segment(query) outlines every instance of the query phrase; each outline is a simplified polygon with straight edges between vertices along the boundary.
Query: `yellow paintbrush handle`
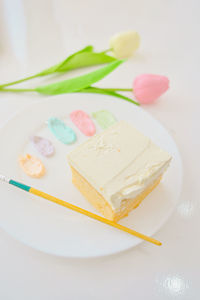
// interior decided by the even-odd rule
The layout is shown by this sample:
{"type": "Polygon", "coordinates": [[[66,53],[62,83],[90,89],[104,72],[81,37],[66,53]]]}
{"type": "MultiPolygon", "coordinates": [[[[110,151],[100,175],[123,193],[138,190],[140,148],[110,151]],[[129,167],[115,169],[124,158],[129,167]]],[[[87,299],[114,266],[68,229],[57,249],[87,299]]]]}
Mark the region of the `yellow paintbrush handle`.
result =
{"type": "Polygon", "coordinates": [[[147,236],[124,226],[109,220],[105,218],[100,216],[81,208],[69,203],[57,198],[45,193],[38,190],[34,188],[30,188],[29,192],[33,194],[41,197],[53,202],[70,209],[74,211],[78,212],[91,218],[99,221],[106,224],[121,230],[139,238],[160,246],[163,244],[159,241],[153,238],[147,236]]]}

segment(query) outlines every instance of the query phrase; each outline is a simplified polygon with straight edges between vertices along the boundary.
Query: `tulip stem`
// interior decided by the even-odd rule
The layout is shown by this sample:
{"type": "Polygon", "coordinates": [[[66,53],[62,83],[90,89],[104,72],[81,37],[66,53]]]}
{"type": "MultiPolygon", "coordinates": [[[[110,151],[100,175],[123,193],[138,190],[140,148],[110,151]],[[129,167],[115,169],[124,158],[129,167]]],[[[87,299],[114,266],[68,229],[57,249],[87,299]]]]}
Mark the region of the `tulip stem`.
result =
{"type": "Polygon", "coordinates": [[[3,89],[5,88],[0,88],[0,92],[32,92],[36,90],[34,89],[13,89],[9,88],[3,89]]]}
{"type": "Polygon", "coordinates": [[[8,86],[13,85],[27,81],[31,79],[33,79],[39,76],[40,75],[36,74],[25,78],[19,79],[21,80],[14,81],[1,85],[0,84],[0,89],[1,89],[8,86]]]}
{"type": "MultiPolygon", "coordinates": [[[[0,86],[0,92],[31,92],[36,90],[34,89],[18,89],[8,88],[4,88],[0,86]]],[[[121,91],[133,91],[133,89],[129,88],[103,88],[104,90],[112,92],[121,91]]]]}
{"type": "Polygon", "coordinates": [[[107,49],[101,52],[101,53],[105,53],[113,51],[113,48],[108,48],[110,49],[107,49]]]}
{"type": "Polygon", "coordinates": [[[133,91],[133,89],[129,88],[104,88],[104,90],[111,91],[133,91]]]}

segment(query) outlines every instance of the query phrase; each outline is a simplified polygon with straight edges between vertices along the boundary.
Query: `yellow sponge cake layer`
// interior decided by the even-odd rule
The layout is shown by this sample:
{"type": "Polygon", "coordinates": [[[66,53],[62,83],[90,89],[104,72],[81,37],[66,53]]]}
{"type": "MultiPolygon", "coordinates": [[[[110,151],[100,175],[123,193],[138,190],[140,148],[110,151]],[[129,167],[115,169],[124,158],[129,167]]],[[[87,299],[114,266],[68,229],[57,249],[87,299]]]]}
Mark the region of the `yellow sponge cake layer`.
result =
{"type": "Polygon", "coordinates": [[[143,199],[156,187],[169,164],[171,159],[170,155],[152,142],[149,138],[145,136],[129,124],[123,121],[115,124],[99,134],[94,136],[74,149],[68,156],[68,160],[72,170],[73,178],[73,182],[83,195],[100,212],[107,218],[116,221],[127,215],[132,209],[136,208],[143,199]]]}
{"type": "Polygon", "coordinates": [[[157,179],[141,193],[135,197],[136,198],[126,200],[126,199],[122,202],[119,210],[118,211],[114,211],[109,203],[105,200],[101,194],[97,191],[72,167],[71,166],[72,174],[72,181],[73,183],[85,198],[97,209],[102,215],[108,219],[116,222],[120,220],[122,218],[128,215],[130,211],[134,209],[139,206],[139,205],[142,201],[159,183],[161,179],[161,176],[157,179]]]}

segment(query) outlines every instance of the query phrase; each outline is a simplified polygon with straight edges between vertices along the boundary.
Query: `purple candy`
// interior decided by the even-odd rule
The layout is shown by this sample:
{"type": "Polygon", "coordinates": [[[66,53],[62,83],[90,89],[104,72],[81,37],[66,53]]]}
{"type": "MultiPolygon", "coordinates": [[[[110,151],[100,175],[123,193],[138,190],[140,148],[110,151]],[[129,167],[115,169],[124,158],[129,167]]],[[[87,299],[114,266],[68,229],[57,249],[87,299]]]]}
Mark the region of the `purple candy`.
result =
{"type": "Polygon", "coordinates": [[[41,154],[46,157],[52,156],[53,155],[55,151],[54,147],[51,142],[47,139],[39,136],[35,136],[31,137],[31,140],[35,147],[38,151],[41,154]]]}

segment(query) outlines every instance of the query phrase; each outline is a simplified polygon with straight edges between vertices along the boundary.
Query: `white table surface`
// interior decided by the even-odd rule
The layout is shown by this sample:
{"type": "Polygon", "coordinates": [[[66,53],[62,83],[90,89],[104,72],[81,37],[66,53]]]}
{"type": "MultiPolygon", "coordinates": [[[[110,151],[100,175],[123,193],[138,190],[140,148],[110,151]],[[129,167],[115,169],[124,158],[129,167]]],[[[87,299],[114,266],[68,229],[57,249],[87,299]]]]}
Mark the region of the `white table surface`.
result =
{"type": "MultiPolygon", "coordinates": [[[[200,160],[199,123],[200,102],[199,95],[200,46],[199,37],[199,20],[200,2],[196,0],[139,0],[110,1],[80,0],[0,0],[0,81],[3,82],[36,72],[63,59],[69,53],[91,43],[99,50],[108,49],[108,40],[115,33],[122,30],[135,29],[140,33],[142,40],[141,48],[133,58],[101,82],[102,86],[116,86],[129,87],[134,77],[143,72],[168,75],[171,81],[171,89],[155,104],[144,108],[164,124],[174,138],[180,150],[183,161],[184,174],[181,201],[174,214],[155,237],[163,241],[163,247],[157,247],[146,242],[127,252],[98,259],[66,259],[44,254],[25,246],[0,229],[0,300],[16,300],[88,299],[154,299],[200,299],[200,268],[199,211],[198,186],[200,160]]],[[[18,110],[42,98],[38,95],[6,94],[1,93],[0,98],[0,126],[18,110]]]]}

